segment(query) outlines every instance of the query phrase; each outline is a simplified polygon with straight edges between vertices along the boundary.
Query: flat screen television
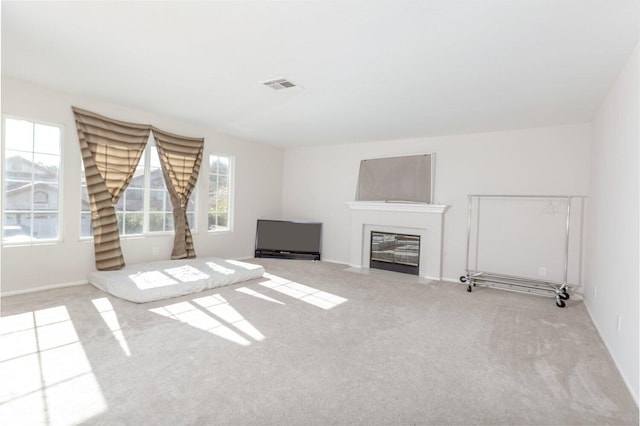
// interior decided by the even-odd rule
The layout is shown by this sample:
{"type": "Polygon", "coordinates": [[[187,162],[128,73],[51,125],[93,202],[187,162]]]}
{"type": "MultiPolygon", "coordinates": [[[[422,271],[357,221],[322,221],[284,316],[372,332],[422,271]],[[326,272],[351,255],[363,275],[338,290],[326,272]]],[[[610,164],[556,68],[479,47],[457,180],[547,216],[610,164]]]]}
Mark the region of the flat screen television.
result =
{"type": "Polygon", "coordinates": [[[321,252],[322,223],[314,222],[301,222],[291,221],[258,219],[257,226],[255,249],[255,258],[267,257],[291,259],[299,259],[320,260],[321,252]]]}

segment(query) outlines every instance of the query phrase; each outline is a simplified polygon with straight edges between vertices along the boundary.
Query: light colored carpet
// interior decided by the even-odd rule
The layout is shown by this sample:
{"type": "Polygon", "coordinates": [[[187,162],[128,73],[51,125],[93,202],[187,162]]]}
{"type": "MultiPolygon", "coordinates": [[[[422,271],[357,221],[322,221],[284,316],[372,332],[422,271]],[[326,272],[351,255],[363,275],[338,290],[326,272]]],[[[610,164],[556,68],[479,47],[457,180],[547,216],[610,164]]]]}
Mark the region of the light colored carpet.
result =
{"type": "Polygon", "coordinates": [[[479,288],[469,295],[463,285],[431,281],[384,271],[360,272],[335,264],[257,258],[272,276],[175,299],[140,305],[114,298],[88,285],[3,298],[0,325],[0,424],[141,424],[168,425],[189,424],[272,425],[379,424],[384,425],[455,424],[638,424],[638,411],[581,302],[569,299],[567,309],[558,309],[552,299],[479,288]]]}

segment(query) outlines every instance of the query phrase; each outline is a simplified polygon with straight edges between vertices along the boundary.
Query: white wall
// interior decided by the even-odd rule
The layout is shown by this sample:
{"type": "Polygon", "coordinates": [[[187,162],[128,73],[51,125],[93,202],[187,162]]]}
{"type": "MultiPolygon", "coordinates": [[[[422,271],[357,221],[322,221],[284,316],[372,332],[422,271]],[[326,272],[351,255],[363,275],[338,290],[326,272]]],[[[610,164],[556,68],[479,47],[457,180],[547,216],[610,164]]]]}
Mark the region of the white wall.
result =
{"type": "MultiPolygon", "coordinates": [[[[498,194],[587,195],[590,156],[591,128],[589,124],[477,134],[389,141],[358,144],[285,149],[283,193],[283,213],[286,217],[323,221],[323,259],[349,263],[350,243],[350,213],[345,202],[354,200],[360,159],[366,158],[436,152],[434,203],[452,205],[445,215],[443,278],[456,280],[466,271],[467,193],[498,194]]],[[[576,259],[569,283],[577,283],[576,259]]],[[[540,241],[522,241],[524,245],[539,246],[540,241]]]]}
{"type": "MultiPolygon", "coordinates": [[[[268,216],[280,216],[281,202],[283,149],[248,142],[220,134],[203,127],[86,97],[52,91],[14,79],[2,78],[2,113],[64,125],[62,177],[63,183],[63,241],[57,244],[16,247],[7,246],[2,248],[2,271],[1,292],[5,294],[36,288],[85,281],[88,273],[95,268],[92,241],[80,241],[80,179],[81,157],[75,124],[71,109],[72,105],[123,121],[150,124],[172,133],[205,138],[204,159],[198,186],[199,206],[198,231],[193,238],[198,256],[216,256],[230,258],[248,257],[253,255],[256,218],[268,216]],[[233,232],[218,234],[207,232],[207,177],[208,165],[204,164],[210,153],[215,153],[235,156],[234,226],[233,232]]],[[[142,238],[126,238],[121,240],[125,261],[129,263],[169,258],[173,242],[173,234],[142,238]],[[159,248],[159,256],[152,256],[153,247],[159,248]]]]}
{"type": "Polygon", "coordinates": [[[628,63],[600,106],[594,121],[594,136],[591,169],[587,264],[585,288],[585,302],[593,320],[637,403],[639,393],[638,372],[639,318],[638,264],[639,248],[639,149],[639,64],[637,46],[628,63]]]}

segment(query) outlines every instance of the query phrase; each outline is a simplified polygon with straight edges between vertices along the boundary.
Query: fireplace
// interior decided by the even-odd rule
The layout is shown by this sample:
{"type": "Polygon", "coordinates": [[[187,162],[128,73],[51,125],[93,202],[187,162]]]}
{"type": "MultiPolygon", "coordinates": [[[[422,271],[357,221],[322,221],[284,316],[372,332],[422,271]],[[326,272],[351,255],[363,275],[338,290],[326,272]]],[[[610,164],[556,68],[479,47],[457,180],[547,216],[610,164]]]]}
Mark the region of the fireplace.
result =
{"type": "Polygon", "coordinates": [[[376,231],[371,231],[370,264],[370,268],[380,269],[410,274],[415,275],[419,275],[420,244],[420,236],[376,231]]]}
{"type": "Polygon", "coordinates": [[[347,202],[351,215],[350,258],[349,265],[356,268],[370,268],[371,231],[416,235],[421,237],[418,276],[433,279],[441,279],[442,275],[444,215],[449,206],[445,205],[405,203],[359,202],[347,202]]]}

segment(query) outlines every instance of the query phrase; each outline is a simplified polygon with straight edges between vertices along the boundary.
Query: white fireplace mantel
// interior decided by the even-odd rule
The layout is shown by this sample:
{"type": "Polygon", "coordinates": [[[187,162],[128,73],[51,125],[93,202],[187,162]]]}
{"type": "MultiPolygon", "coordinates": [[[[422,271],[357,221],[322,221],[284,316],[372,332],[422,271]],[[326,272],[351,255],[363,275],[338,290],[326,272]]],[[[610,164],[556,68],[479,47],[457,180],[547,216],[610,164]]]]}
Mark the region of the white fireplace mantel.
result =
{"type": "Polygon", "coordinates": [[[443,205],[412,203],[357,202],[346,202],[351,211],[351,247],[350,266],[360,268],[369,268],[369,262],[371,231],[408,233],[421,236],[421,246],[419,274],[422,277],[439,280],[442,276],[442,255],[444,215],[449,206],[443,205]]]}
{"type": "Polygon", "coordinates": [[[443,214],[448,209],[449,205],[421,204],[423,203],[395,203],[379,202],[357,201],[346,203],[351,210],[367,210],[386,211],[405,212],[426,213],[443,214]]]}

